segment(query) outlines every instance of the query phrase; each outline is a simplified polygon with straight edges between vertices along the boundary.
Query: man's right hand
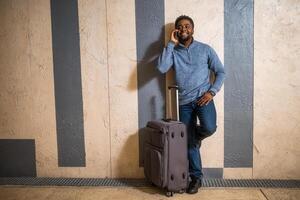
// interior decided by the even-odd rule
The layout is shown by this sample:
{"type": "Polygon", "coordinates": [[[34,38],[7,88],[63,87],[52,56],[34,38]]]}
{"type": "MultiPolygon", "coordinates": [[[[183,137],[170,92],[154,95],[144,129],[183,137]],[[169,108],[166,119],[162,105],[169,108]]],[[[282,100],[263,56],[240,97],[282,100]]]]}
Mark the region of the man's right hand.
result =
{"type": "Polygon", "coordinates": [[[179,42],[177,37],[177,33],[178,31],[179,30],[175,29],[171,32],[170,41],[173,42],[176,46],[179,42]]]}

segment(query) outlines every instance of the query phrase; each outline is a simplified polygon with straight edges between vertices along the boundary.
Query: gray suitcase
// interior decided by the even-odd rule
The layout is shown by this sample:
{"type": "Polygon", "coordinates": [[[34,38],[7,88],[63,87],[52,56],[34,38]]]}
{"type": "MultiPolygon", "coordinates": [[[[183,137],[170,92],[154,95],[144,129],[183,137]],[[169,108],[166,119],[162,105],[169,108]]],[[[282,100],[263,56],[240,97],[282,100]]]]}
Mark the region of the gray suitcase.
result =
{"type": "MultiPolygon", "coordinates": [[[[187,143],[187,137],[186,126],[178,120],[178,113],[177,116],[177,120],[161,120],[149,121],[145,129],[144,148],[144,171],[146,179],[156,186],[166,190],[166,196],[173,196],[173,192],[183,193],[186,189],[188,185],[188,177],[189,179],[188,170],[187,143]]],[[[177,114],[178,112],[178,86],[170,86],[168,90],[175,89],[176,91],[176,102],[177,114]]]]}

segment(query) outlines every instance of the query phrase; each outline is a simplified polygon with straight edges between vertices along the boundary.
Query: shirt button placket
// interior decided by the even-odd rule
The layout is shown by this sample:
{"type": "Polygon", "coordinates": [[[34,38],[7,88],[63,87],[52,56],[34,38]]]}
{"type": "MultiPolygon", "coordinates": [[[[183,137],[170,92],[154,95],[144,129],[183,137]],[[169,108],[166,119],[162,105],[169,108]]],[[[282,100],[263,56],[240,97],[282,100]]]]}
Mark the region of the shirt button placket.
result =
{"type": "Polygon", "coordinates": [[[190,53],[189,48],[187,48],[187,52],[188,58],[189,63],[191,63],[191,57],[190,53]]]}

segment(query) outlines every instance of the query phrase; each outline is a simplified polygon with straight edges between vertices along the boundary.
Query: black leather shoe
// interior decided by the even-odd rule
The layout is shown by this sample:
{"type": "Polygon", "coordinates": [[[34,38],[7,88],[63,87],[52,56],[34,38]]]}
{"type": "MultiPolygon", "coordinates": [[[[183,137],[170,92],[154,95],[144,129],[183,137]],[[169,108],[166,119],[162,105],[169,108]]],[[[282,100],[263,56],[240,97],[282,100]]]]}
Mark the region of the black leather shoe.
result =
{"type": "Polygon", "coordinates": [[[199,189],[202,185],[202,183],[201,179],[192,179],[192,181],[191,181],[187,190],[187,193],[190,194],[194,194],[198,192],[198,187],[199,189]]]}

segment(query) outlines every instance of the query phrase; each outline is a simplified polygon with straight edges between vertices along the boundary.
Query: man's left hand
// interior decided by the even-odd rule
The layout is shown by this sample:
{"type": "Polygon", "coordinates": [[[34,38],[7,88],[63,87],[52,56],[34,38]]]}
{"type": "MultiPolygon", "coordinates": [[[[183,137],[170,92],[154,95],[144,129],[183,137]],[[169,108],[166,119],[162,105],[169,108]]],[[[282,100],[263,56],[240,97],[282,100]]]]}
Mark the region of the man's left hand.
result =
{"type": "Polygon", "coordinates": [[[213,99],[213,95],[209,92],[205,92],[202,96],[198,101],[197,103],[199,106],[208,105],[209,102],[213,99]]]}

